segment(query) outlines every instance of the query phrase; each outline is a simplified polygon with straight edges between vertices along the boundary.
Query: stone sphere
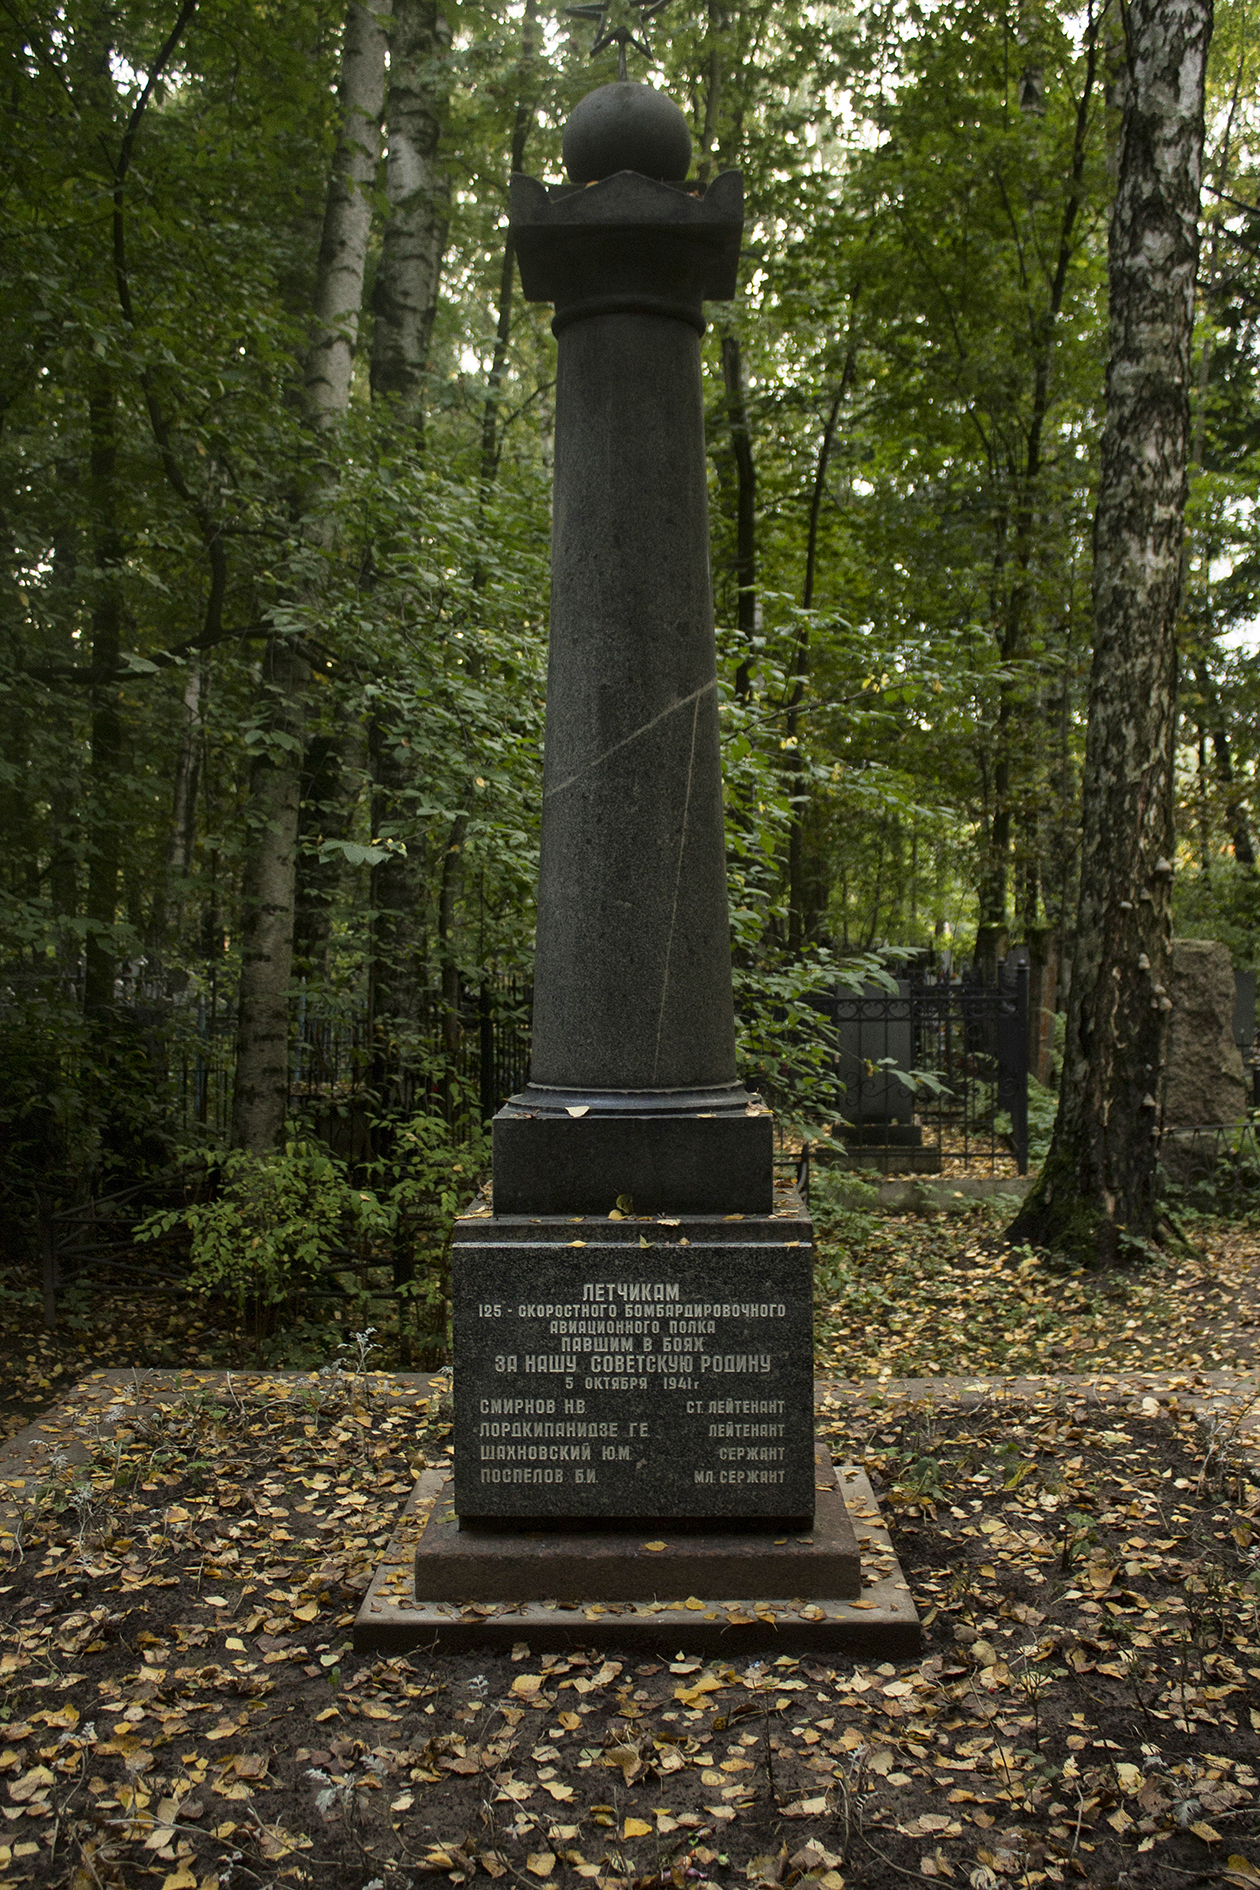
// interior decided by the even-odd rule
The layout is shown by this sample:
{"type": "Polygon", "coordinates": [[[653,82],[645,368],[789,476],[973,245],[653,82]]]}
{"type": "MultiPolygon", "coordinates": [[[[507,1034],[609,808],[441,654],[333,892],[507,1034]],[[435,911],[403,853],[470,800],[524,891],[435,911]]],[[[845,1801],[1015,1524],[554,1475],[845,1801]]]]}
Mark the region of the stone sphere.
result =
{"type": "Polygon", "coordinates": [[[647,85],[630,82],[614,82],[597,89],[578,102],[565,127],[562,147],[564,162],[570,179],[581,184],[597,181],[628,169],[661,181],[680,181],[686,178],[691,158],[691,140],[684,114],[669,97],[647,85]]]}

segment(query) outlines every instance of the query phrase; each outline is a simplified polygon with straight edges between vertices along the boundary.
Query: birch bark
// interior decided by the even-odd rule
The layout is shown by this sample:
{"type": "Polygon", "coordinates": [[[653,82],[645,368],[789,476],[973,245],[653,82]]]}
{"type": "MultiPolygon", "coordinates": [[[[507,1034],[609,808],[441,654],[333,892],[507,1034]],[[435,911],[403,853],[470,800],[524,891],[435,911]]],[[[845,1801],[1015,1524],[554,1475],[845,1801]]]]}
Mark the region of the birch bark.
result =
{"type": "Polygon", "coordinates": [[[1052,1146],[1040,1180],[1008,1235],[1074,1253],[1094,1266],[1123,1261],[1155,1232],[1159,1100],[1171,1003],[1166,993],[1171,927],[1177,618],[1189,447],[1190,356],[1198,249],[1205,73],[1213,0],[1132,0],[1124,15],[1126,80],[1117,191],[1109,234],[1110,348],[1093,573],[1094,647],[1083,789],[1081,887],[1074,945],[1062,1087],[1052,1146]]]}
{"type": "MultiPolygon", "coordinates": [[[[300,789],[309,669],[296,635],[288,628],[272,635],[266,647],[255,720],[255,747],[250,779],[249,834],[242,880],[242,938],[232,1136],[234,1145],[262,1153],[282,1142],[287,1117],[289,991],[292,971],[300,789]]],[[[344,33],[340,84],[341,130],[331,170],[313,301],[314,324],[303,376],[303,415],[309,430],[326,445],[299,501],[304,540],[325,552],[332,551],[333,526],[320,505],[337,476],[335,434],[349,406],[380,141],[389,0],[349,5],[344,33]]],[[[299,601],[313,603],[309,590],[299,601]]]]}
{"type": "Polygon", "coordinates": [[[444,60],[452,38],[435,0],[396,0],[388,92],[386,190],[388,215],[373,293],[374,327],[371,366],[372,397],[393,396],[407,415],[415,415],[428,358],[449,223],[450,182],[437,156],[450,82],[444,60]]]}

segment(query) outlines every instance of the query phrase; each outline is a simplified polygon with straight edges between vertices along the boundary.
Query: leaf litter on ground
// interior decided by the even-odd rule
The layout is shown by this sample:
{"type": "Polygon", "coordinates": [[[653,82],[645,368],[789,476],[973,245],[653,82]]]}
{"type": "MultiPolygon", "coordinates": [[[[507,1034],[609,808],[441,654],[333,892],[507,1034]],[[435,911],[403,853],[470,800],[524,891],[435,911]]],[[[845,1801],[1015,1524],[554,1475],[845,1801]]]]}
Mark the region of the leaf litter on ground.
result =
{"type": "Polygon", "coordinates": [[[941,1374],[1003,1375],[1090,1370],[1246,1369],[1254,1365],[1260,1326],[1260,1226],[1226,1221],[1207,1222],[1195,1230],[1194,1244],[1172,1248],[1140,1266],[1100,1273],[1054,1268],[1042,1255],[1007,1248],[1000,1237],[1013,1209],[969,1203],[957,1214],[844,1216],[839,1229],[822,1218],[819,1229],[816,1369],[848,1379],[911,1378],[941,1374]]]}
{"type": "MultiPolygon", "coordinates": [[[[901,1664],[784,1657],[645,1660],[596,1648],[458,1656],[356,1657],[349,1642],[354,1610],[419,1468],[448,1460],[449,1426],[441,1397],[385,1375],[222,1378],[147,1397],[144,1382],[82,1385],[57,1415],[86,1448],[84,1465],[54,1452],[37,1480],[12,1489],[0,1576],[0,1882],[101,1890],[295,1884],[350,1890],[444,1879],[616,1890],[817,1883],[827,1890],[941,1879],[975,1890],[1052,1883],[1167,1890],[1199,1880],[1260,1887],[1255,1734],[1260,1725],[1260,1492],[1241,1442],[1244,1404],[1205,1431],[1178,1390],[1102,1404],[1070,1384],[946,1403],[897,1394],[886,1373],[938,1362],[939,1341],[899,1329],[863,1397],[830,1399],[822,1416],[835,1455],[867,1464],[926,1625],[922,1660],[901,1664]]],[[[961,1273],[990,1267],[983,1216],[922,1224],[922,1318],[945,1311],[950,1236],[961,1273]]],[[[1037,1280],[1016,1263],[981,1302],[995,1319],[1024,1305],[1037,1280]]],[[[1209,1339],[1181,1350],[1191,1322],[1172,1319],[1162,1367],[1214,1363],[1209,1339]]],[[[907,1230],[892,1224],[888,1284],[905,1307],[907,1230]]],[[[1194,1264],[1191,1279],[1240,1277],[1246,1245],[1194,1264]]],[[[1115,1333],[1140,1314],[1104,1297],[1098,1313],[1115,1333]]],[[[1181,1260],[1171,1262],[1158,1290],[1174,1295],[1181,1260]]]]}

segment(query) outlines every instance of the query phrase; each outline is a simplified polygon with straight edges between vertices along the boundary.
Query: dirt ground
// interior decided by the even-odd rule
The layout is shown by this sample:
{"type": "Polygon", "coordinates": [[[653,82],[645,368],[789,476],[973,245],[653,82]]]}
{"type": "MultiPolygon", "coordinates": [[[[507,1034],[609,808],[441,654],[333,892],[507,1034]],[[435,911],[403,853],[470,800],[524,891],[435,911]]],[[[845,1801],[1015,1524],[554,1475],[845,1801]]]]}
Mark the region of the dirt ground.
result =
{"type": "MultiPolygon", "coordinates": [[[[335,1890],[508,1878],[529,1890],[820,1884],[827,1890],[938,1878],[975,1890],[1062,1883],[1131,1890],[1224,1882],[1260,1890],[1260,1481],[1245,1436],[1257,1389],[1252,1378],[1243,1288],[1253,1248],[1232,1234],[1119,1286],[995,1267],[988,1223],[976,1215],[881,1228],[859,1253],[831,1249],[820,1317],[827,1366],[863,1383],[828,1395],[819,1414],[835,1456],[867,1464],[926,1627],[922,1660],[903,1666],[788,1658],[643,1660],[582,1647],[557,1655],[355,1657],[349,1643],[354,1610],[417,1472],[449,1456],[447,1423],[416,1385],[381,1374],[225,1377],[154,1399],[140,1377],[102,1397],[88,1378],[55,1412],[45,1450],[23,1480],[11,1464],[0,1572],[0,1883],[114,1890],[306,1885],[335,1890]],[[1067,1342],[1059,1377],[1016,1389],[981,1368],[998,1355],[1010,1374],[1067,1342]],[[1092,1393],[1080,1374],[1099,1354],[1151,1376],[1092,1393]],[[901,1289],[917,1244],[922,1282],[917,1323],[901,1289]],[[901,1382],[947,1362],[969,1379],[931,1387],[901,1382]],[[856,1298],[879,1291],[891,1302],[878,1321],[856,1298]]],[[[5,1332],[10,1422],[95,1364],[209,1361],[204,1315],[182,1306],[177,1323],[149,1301],[98,1309],[93,1329],[46,1335],[17,1318],[5,1332]]]]}

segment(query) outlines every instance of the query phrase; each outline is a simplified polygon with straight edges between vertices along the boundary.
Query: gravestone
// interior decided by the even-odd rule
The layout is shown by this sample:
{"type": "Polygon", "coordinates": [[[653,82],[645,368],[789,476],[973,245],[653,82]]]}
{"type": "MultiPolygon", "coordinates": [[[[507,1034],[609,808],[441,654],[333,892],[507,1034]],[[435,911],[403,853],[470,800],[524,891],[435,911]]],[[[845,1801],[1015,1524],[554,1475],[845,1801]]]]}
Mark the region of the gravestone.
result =
{"type": "Polygon", "coordinates": [[[841,1088],[839,1103],[842,1119],[833,1129],[833,1136],[844,1144],[849,1162],[888,1173],[940,1172],[940,1149],[923,1147],[923,1130],[914,1120],[916,1094],[894,1071],[914,1068],[914,1029],[912,987],[908,979],[898,979],[895,992],[875,983],[864,984],[859,999],[840,992],[835,1017],[837,1046],[835,1067],[841,1088]]]}
{"type": "Polygon", "coordinates": [[[1235,980],[1227,947],[1214,941],[1176,939],[1172,942],[1168,992],[1172,1005],[1163,1110],[1164,1130],[1235,1123],[1245,1114],[1247,1095],[1241,1055],[1234,1038],[1235,980]]]}
{"type": "Polygon", "coordinates": [[[909,1125],[913,1119],[914,1093],[887,1068],[878,1067],[887,1059],[908,1072],[913,1066],[912,1019],[909,981],[898,980],[895,994],[876,984],[863,985],[862,996],[870,1001],[867,1014],[838,1022],[837,1072],[844,1087],[842,1107],[846,1119],[856,1125],[870,1125],[877,1131],[887,1124],[909,1125]]]}
{"type": "Polygon", "coordinates": [[[690,135],[676,106],[623,74],[579,104],[563,137],[569,184],[512,177],[509,216],[526,298],[554,304],[557,359],[551,618],[530,1082],[494,1119],[493,1196],[456,1224],[452,1249],[455,1437],[452,1516],[434,1514],[417,1551],[417,1597],[526,1580],[550,1543],[558,1582],[602,1584],[605,1598],[653,1592],[663,1569],[627,1529],[693,1545],[668,1564],[687,1594],[753,1592],[764,1555],[793,1595],[858,1596],[858,1552],[829,1464],[816,1462],[813,1419],[812,1230],[800,1198],[773,1185],[773,1120],[736,1071],[700,355],[704,301],[734,296],[742,223],[741,176],[687,183],[690,135]]]}

